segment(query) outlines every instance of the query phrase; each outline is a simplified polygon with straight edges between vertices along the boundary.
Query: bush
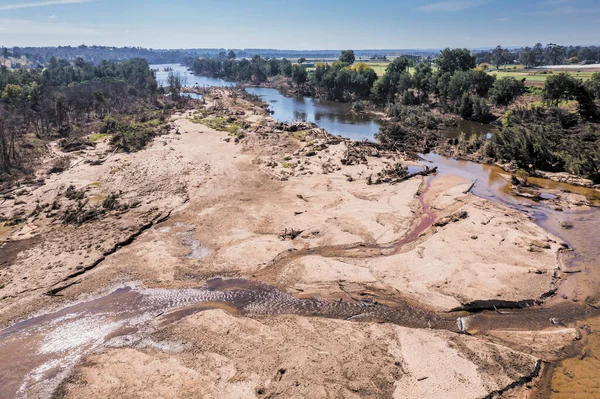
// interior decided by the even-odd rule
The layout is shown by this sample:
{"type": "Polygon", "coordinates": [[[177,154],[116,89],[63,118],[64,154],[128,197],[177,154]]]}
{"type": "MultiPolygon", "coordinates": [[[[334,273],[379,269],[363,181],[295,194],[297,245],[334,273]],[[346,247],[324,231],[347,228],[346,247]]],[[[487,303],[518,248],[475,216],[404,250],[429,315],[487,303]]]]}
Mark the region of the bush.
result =
{"type": "Polygon", "coordinates": [[[103,125],[103,133],[110,133],[108,134],[114,133],[117,129],[117,120],[112,116],[109,115],[104,118],[103,125]]]}
{"type": "Polygon", "coordinates": [[[69,168],[70,164],[70,157],[68,156],[65,156],[55,159],[49,171],[49,173],[59,173],[64,171],[69,168]]]}
{"type": "Polygon", "coordinates": [[[517,166],[526,170],[537,169],[552,171],[567,171],[574,174],[587,177],[596,180],[600,175],[600,140],[592,124],[585,128],[578,124],[579,119],[576,114],[570,114],[563,110],[554,108],[548,109],[538,107],[527,110],[519,109],[508,112],[504,118],[502,130],[494,134],[491,142],[493,147],[490,152],[505,161],[514,161],[517,166]]]}
{"type": "Polygon", "coordinates": [[[437,129],[439,126],[450,122],[445,120],[443,116],[431,112],[427,106],[404,105],[396,103],[387,110],[388,115],[393,118],[396,118],[402,125],[409,127],[430,129],[431,130],[437,129]]]}
{"type": "Polygon", "coordinates": [[[128,124],[122,124],[118,127],[118,131],[112,136],[110,141],[113,146],[119,147],[126,152],[134,152],[143,149],[152,139],[156,133],[154,128],[138,123],[130,123],[128,124]]]}
{"type": "Polygon", "coordinates": [[[494,119],[494,118],[485,99],[478,96],[465,93],[461,98],[462,99],[454,104],[454,111],[459,114],[463,118],[469,120],[481,122],[488,122],[494,119]]]}
{"type": "Polygon", "coordinates": [[[353,103],[352,107],[353,111],[357,112],[361,112],[364,111],[365,107],[363,102],[361,101],[357,101],[353,103]]]}

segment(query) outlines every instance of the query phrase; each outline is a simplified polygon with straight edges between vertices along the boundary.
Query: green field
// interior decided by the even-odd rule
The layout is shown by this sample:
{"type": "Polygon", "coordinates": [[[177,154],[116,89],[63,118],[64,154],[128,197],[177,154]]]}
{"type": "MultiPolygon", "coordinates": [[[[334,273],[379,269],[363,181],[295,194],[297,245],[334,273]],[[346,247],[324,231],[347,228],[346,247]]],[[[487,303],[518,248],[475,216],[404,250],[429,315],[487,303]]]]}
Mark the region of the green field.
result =
{"type": "MultiPolygon", "coordinates": [[[[562,71],[548,71],[544,75],[543,71],[536,71],[520,69],[515,69],[509,70],[491,71],[488,72],[497,76],[497,78],[508,77],[513,77],[516,79],[526,78],[526,84],[536,86],[542,86],[548,77],[561,72],[562,71]]],[[[578,79],[588,80],[595,71],[565,71],[578,79]]]]}
{"type": "MultiPolygon", "coordinates": [[[[363,62],[371,67],[376,73],[378,76],[382,76],[384,74],[389,62],[381,61],[376,61],[372,62],[368,61],[363,62]]],[[[363,61],[359,61],[357,62],[361,62],[363,61]]]]}

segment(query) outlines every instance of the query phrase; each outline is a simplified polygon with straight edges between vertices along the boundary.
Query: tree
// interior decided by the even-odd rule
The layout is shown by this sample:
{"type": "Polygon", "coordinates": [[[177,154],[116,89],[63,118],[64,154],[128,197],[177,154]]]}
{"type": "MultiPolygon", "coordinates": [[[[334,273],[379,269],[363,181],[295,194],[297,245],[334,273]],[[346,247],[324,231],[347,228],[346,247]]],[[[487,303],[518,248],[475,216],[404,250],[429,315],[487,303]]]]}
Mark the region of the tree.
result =
{"type": "Polygon", "coordinates": [[[306,82],[307,78],[307,73],[306,69],[302,66],[298,64],[294,64],[293,66],[292,75],[292,81],[299,87],[303,86],[306,82]]]}
{"type": "Polygon", "coordinates": [[[408,58],[404,57],[396,57],[386,68],[386,74],[390,74],[395,73],[399,74],[407,70],[410,65],[410,61],[408,58]]]}
{"type": "Polygon", "coordinates": [[[537,64],[536,57],[534,52],[531,48],[527,47],[525,47],[525,48],[519,55],[519,62],[525,66],[526,68],[530,68],[536,66],[537,64]]]}
{"type": "Polygon", "coordinates": [[[429,95],[434,89],[435,85],[435,81],[433,78],[433,71],[430,64],[427,62],[421,62],[415,66],[415,71],[413,76],[416,90],[418,90],[419,102],[426,101],[429,95]]]}
{"type": "Polygon", "coordinates": [[[600,72],[595,72],[591,77],[585,84],[587,89],[590,93],[593,96],[597,99],[600,99],[600,72]]]}
{"type": "Polygon", "coordinates": [[[542,97],[543,101],[550,105],[558,106],[561,101],[566,101],[574,99],[576,89],[579,84],[578,80],[572,77],[569,73],[564,72],[555,75],[549,76],[546,81],[542,93],[542,97]]]}
{"type": "Polygon", "coordinates": [[[544,61],[544,49],[542,44],[538,42],[534,46],[532,50],[533,56],[535,61],[533,66],[538,66],[543,65],[544,61]]]}
{"type": "Polygon", "coordinates": [[[573,94],[578,103],[578,111],[581,117],[586,120],[591,121],[596,121],[600,118],[600,113],[594,101],[594,97],[582,82],[578,81],[576,86],[574,89],[573,94]]]}
{"type": "Polygon", "coordinates": [[[282,58],[280,65],[280,69],[282,74],[287,77],[291,77],[292,75],[292,65],[291,61],[290,61],[285,58],[283,60],[282,58]]]}
{"type": "Polygon", "coordinates": [[[470,77],[471,81],[471,87],[474,92],[480,97],[487,97],[489,92],[493,85],[496,80],[496,76],[479,69],[475,69],[477,70],[467,71],[470,77]]]}
{"type": "Polygon", "coordinates": [[[496,105],[507,106],[513,102],[518,97],[524,92],[524,86],[523,82],[515,79],[511,77],[504,77],[496,81],[490,91],[490,98],[496,105]]]}
{"type": "Polygon", "coordinates": [[[562,46],[555,44],[551,43],[546,46],[545,51],[546,58],[550,61],[551,64],[556,65],[561,64],[564,60],[566,52],[566,49],[562,46]]]}
{"type": "Polygon", "coordinates": [[[493,50],[492,54],[492,58],[493,62],[496,67],[498,71],[501,65],[505,65],[508,61],[508,57],[507,57],[509,53],[499,45],[493,50]]]}
{"type": "Polygon", "coordinates": [[[373,86],[372,91],[373,100],[378,103],[393,102],[395,97],[398,92],[398,84],[402,77],[402,76],[407,70],[410,63],[409,59],[405,57],[397,57],[387,66],[385,74],[381,78],[377,80],[373,86]]]}
{"type": "Polygon", "coordinates": [[[281,72],[280,63],[277,59],[273,58],[271,58],[268,62],[269,67],[268,70],[268,75],[271,76],[275,76],[280,74],[281,72]]]}
{"type": "Polygon", "coordinates": [[[443,103],[447,102],[449,95],[449,91],[450,83],[452,76],[450,72],[445,72],[437,77],[436,81],[435,92],[437,96],[443,103]]]}
{"type": "Polygon", "coordinates": [[[344,50],[343,52],[342,50],[340,57],[339,56],[339,61],[346,63],[349,65],[353,64],[355,61],[355,54],[353,50],[344,50]]]}
{"type": "Polygon", "coordinates": [[[229,51],[227,55],[227,59],[228,59],[232,60],[236,58],[236,54],[233,50],[229,50],[229,51]]]}
{"type": "Polygon", "coordinates": [[[472,69],[476,66],[476,57],[467,49],[452,49],[447,48],[442,50],[436,61],[441,74],[448,72],[453,73],[457,71],[466,71],[472,69]]]}
{"type": "Polygon", "coordinates": [[[455,102],[461,99],[464,94],[475,94],[480,97],[486,97],[495,80],[495,76],[489,74],[481,70],[458,71],[452,75],[448,83],[447,94],[448,99],[455,102]]]}
{"type": "Polygon", "coordinates": [[[577,57],[579,60],[585,63],[593,63],[596,59],[594,52],[588,47],[584,47],[578,52],[577,57]]]}
{"type": "Polygon", "coordinates": [[[301,65],[306,62],[306,58],[302,57],[300,57],[297,62],[301,65]]]}
{"type": "Polygon", "coordinates": [[[5,87],[2,93],[0,98],[8,103],[13,103],[20,97],[23,92],[23,88],[17,85],[8,83],[5,87]]]}
{"type": "Polygon", "coordinates": [[[168,91],[172,99],[176,101],[180,98],[181,88],[182,90],[182,82],[181,77],[179,73],[175,74],[173,72],[169,72],[169,73],[167,81],[168,87],[168,91]]]}

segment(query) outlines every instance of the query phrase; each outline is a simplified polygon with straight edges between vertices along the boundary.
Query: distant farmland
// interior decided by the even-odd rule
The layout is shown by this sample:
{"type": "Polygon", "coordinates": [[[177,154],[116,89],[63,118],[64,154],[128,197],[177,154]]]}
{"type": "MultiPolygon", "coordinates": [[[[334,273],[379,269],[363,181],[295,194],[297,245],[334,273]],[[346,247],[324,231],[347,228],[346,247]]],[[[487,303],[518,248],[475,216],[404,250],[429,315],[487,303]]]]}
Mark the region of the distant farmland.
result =
{"type": "MultiPolygon", "coordinates": [[[[508,77],[512,77],[519,80],[526,78],[525,85],[541,87],[549,76],[562,72],[566,72],[581,80],[589,80],[594,72],[600,72],[600,68],[592,69],[583,67],[580,69],[573,68],[565,69],[527,69],[522,65],[512,65],[505,68],[501,66],[500,70],[495,70],[490,64],[484,64],[488,69],[488,73],[495,75],[497,78],[508,77]]],[[[393,57],[386,61],[356,60],[356,63],[365,63],[375,71],[378,76],[382,76],[393,57]]],[[[315,68],[314,65],[319,62],[331,64],[337,60],[328,58],[327,60],[309,60],[307,69],[312,72],[315,68]]],[[[414,73],[414,67],[410,67],[409,72],[414,73]]],[[[435,71],[435,66],[432,67],[435,71]]]]}
{"type": "Polygon", "coordinates": [[[525,84],[532,86],[542,86],[548,77],[561,72],[566,72],[579,79],[583,80],[587,80],[597,71],[591,70],[569,70],[561,71],[557,70],[551,71],[535,69],[526,69],[517,67],[516,69],[511,69],[495,71],[489,71],[490,74],[495,74],[498,78],[507,77],[512,77],[516,79],[526,79],[525,84]]]}

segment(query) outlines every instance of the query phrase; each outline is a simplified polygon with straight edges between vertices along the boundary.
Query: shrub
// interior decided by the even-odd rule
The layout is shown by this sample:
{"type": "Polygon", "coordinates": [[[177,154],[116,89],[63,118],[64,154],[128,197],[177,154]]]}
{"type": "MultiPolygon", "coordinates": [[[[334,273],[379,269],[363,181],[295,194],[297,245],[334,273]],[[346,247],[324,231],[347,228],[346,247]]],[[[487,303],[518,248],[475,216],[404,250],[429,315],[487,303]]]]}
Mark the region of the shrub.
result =
{"type": "Polygon", "coordinates": [[[64,156],[56,159],[54,161],[49,171],[49,173],[59,173],[65,171],[70,165],[70,157],[68,156],[64,156]]]}
{"type": "Polygon", "coordinates": [[[123,124],[118,127],[118,131],[111,137],[111,144],[120,148],[127,152],[134,152],[143,149],[147,144],[156,134],[155,129],[139,123],[131,123],[127,124],[123,124]]]}

